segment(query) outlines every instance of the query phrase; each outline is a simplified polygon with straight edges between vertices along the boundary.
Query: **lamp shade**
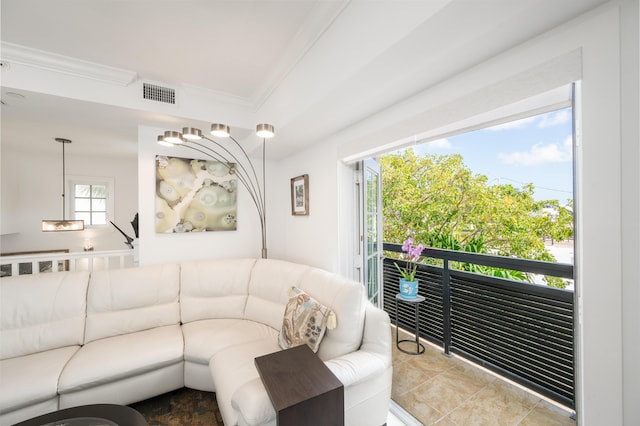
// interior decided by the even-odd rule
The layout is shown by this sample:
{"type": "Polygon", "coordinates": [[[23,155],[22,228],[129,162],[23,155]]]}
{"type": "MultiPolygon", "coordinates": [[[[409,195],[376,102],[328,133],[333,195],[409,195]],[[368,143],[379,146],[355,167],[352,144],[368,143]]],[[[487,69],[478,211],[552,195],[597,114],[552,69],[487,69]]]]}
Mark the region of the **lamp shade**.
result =
{"type": "Polygon", "coordinates": [[[45,232],[75,231],[79,231],[84,230],[84,220],[42,220],[42,231],[45,232]]]}
{"type": "Polygon", "coordinates": [[[158,135],[157,138],[157,143],[160,145],[170,147],[174,147],[174,144],[173,144],[164,140],[164,135],[158,135]]]}
{"type": "Polygon", "coordinates": [[[176,131],[165,131],[164,134],[164,141],[169,143],[176,144],[182,144],[184,141],[183,137],[181,133],[176,131]]]}
{"type": "Polygon", "coordinates": [[[210,131],[211,135],[218,137],[226,138],[230,136],[230,129],[228,125],[217,123],[215,123],[211,125],[211,129],[210,131]]]}
{"type": "Polygon", "coordinates": [[[202,132],[200,129],[191,127],[184,127],[182,130],[182,136],[184,139],[191,140],[198,140],[202,139],[202,132]]]}
{"type": "Polygon", "coordinates": [[[256,135],[262,138],[270,138],[274,137],[274,126],[270,124],[265,123],[261,123],[256,126],[256,135]]]}

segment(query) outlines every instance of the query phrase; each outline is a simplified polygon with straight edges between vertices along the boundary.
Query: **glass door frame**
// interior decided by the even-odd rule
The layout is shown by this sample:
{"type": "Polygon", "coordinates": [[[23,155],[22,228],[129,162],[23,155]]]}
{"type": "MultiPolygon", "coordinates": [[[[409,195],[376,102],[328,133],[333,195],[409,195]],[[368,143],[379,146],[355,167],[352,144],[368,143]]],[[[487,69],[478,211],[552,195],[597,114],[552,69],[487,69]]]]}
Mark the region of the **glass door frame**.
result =
{"type": "Polygon", "coordinates": [[[359,230],[359,243],[362,273],[361,280],[367,291],[367,296],[370,302],[378,307],[383,307],[382,274],[382,249],[383,245],[382,236],[382,179],[380,165],[374,158],[361,161],[356,169],[358,174],[357,184],[360,209],[359,219],[360,223],[359,230]]]}

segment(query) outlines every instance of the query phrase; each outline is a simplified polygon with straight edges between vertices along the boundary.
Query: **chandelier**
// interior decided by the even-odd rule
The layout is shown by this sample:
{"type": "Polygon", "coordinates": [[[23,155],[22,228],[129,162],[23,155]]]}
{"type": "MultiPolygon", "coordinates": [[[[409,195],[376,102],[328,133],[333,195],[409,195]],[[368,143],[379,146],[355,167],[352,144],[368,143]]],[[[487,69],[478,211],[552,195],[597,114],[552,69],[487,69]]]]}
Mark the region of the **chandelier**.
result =
{"type": "Polygon", "coordinates": [[[168,130],[157,137],[157,143],[164,146],[182,146],[201,153],[225,166],[236,175],[238,179],[249,193],[259,217],[261,228],[262,249],[261,254],[263,259],[267,257],[266,220],[266,196],[265,161],[266,139],[274,137],[274,125],[263,123],[256,125],[256,135],[262,139],[262,181],[260,181],[253,164],[245,150],[236,139],[231,136],[230,127],[224,124],[215,123],[211,125],[210,133],[212,137],[231,140],[240,151],[236,155],[227,146],[205,135],[200,129],[192,127],[183,127],[181,132],[168,130]],[[232,168],[231,163],[235,163],[238,167],[232,168]],[[202,140],[210,142],[205,144],[202,140]]]}
{"type": "Polygon", "coordinates": [[[42,232],[78,231],[84,230],[84,220],[65,220],[65,187],[66,183],[65,176],[65,145],[71,143],[71,140],[62,138],[55,138],[56,141],[62,144],[62,220],[42,220],[42,232]]]}

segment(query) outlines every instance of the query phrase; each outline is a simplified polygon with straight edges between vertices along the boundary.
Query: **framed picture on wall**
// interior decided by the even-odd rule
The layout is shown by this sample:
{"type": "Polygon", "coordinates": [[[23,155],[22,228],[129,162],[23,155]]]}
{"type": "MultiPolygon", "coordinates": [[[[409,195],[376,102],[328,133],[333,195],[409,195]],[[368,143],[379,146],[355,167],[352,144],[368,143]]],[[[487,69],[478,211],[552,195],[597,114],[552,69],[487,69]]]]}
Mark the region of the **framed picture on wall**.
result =
{"type": "Polygon", "coordinates": [[[292,215],[309,215],[309,179],[308,174],[305,174],[291,179],[291,207],[292,215]]]}
{"type": "Polygon", "coordinates": [[[235,172],[236,164],[215,161],[156,155],[156,200],[155,223],[156,233],[188,233],[218,231],[235,231],[237,227],[237,176],[235,172]]]}

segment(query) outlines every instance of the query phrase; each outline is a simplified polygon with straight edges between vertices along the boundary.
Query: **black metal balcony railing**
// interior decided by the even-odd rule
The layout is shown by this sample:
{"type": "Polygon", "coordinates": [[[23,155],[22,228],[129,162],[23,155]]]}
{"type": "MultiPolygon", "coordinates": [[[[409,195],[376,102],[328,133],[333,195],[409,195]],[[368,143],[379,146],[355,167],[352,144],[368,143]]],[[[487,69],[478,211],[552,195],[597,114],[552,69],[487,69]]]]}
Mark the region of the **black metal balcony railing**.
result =
{"type": "MultiPolygon", "coordinates": [[[[421,337],[443,346],[445,354],[458,354],[567,406],[575,409],[574,314],[574,291],[565,290],[451,269],[450,262],[462,262],[573,279],[572,265],[437,249],[425,249],[422,256],[443,260],[444,267],[418,264],[419,294],[427,299],[420,307],[419,326],[421,337]]],[[[397,260],[385,258],[383,262],[383,309],[401,326],[411,330],[415,329],[415,315],[410,305],[399,303],[398,318],[395,318],[395,296],[398,292],[400,275],[393,263],[397,260]]],[[[384,243],[384,251],[401,252],[401,245],[384,243]]]]}

